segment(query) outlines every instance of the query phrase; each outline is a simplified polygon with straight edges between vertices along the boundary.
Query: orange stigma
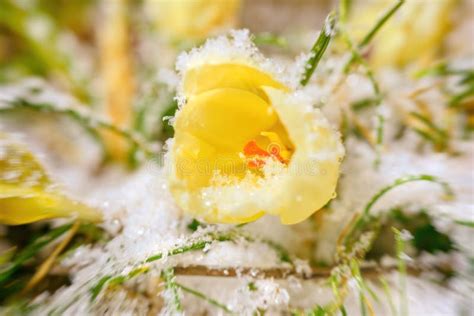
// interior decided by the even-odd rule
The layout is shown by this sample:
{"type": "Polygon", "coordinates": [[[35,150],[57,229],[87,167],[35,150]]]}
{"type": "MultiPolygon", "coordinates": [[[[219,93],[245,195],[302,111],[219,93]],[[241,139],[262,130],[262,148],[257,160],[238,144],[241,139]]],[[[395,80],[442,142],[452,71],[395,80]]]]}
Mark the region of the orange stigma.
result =
{"type": "Polygon", "coordinates": [[[282,163],[288,163],[280,154],[280,146],[277,144],[271,144],[268,146],[268,150],[265,150],[260,147],[255,140],[251,140],[244,146],[243,151],[245,157],[249,158],[247,164],[249,168],[258,168],[262,167],[265,163],[265,158],[271,157],[275,158],[282,163]]]}

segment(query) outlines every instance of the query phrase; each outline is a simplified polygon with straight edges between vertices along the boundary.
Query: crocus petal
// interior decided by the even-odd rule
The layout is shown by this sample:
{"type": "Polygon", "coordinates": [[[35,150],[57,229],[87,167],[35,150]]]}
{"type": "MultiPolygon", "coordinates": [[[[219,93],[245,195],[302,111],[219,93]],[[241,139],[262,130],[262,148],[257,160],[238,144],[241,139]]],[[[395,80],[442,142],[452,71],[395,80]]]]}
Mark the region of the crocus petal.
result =
{"type": "Polygon", "coordinates": [[[30,188],[18,188],[18,187],[0,184],[0,215],[0,223],[11,225],[17,225],[35,222],[41,220],[62,217],[76,216],[84,220],[93,221],[99,221],[102,219],[100,213],[96,210],[59,194],[52,193],[30,188]]]}
{"type": "Polygon", "coordinates": [[[278,213],[283,224],[292,224],[302,221],[321,208],[336,196],[335,191],[339,174],[339,168],[344,152],[339,136],[331,127],[320,111],[311,109],[309,105],[298,103],[290,96],[276,89],[266,88],[272,104],[287,129],[290,138],[294,144],[295,149],[282,185],[285,189],[284,196],[281,200],[281,205],[274,207],[280,209],[274,211],[270,208],[268,213],[278,213]]]}
{"type": "Polygon", "coordinates": [[[256,137],[263,130],[268,129],[275,125],[277,118],[275,111],[258,96],[244,90],[229,88],[206,91],[196,96],[190,97],[185,107],[176,114],[175,131],[175,144],[174,153],[176,176],[186,183],[188,189],[209,184],[210,179],[213,175],[214,170],[218,170],[224,174],[242,174],[245,170],[245,162],[239,157],[239,153],[250,138],[256,137]]]}
{"type": "Polygon", "coordinates": [[[66,197],[57,191],[42,166],[36,159],[33,154],[20,144],[14,143],[2,134],[0,134],[0,151],[3,151],[3,155],[0,155],[0,224],[16,225],[29,223],[49,218],[76,216],[82,219],[93,221],[101,221],[101,213],[97,210],[66,197]]]}
{"type": "Polygon", "coordinates": [[[189,98],[187,103],[176,117],[176,123],[175,128],[178,134],[181,130],[185,130],[212,145],[220,148],[224,150],[241,150],[248,140],[256,136],[263,130],[271,128],[277,121],[277,117],[274,110],[265,101],[254,94],[245,90],[229,88],[211,90],[189,98]]]}
{"type": "Polygon", "coordinates": [[[266,95],[261,89],[262,86],[267,86],[287,90],[285,86],[271,78],[271,76],[254,68],[241,64],[211,64],[189,69],[191,70],[187,71],[184,80],[184,94],[188,96],[197,94],[214,89],[231,88],[239,89],[248,91],[257,95],[268,101],[266,95]]]}

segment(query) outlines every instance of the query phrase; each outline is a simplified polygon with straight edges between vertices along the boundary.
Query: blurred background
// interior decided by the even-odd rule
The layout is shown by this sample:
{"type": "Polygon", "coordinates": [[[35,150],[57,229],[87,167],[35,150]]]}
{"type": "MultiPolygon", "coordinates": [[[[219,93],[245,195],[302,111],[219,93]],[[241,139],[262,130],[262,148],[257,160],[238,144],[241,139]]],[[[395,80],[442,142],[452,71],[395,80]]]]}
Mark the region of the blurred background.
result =
{"type": "MultiPolygon", "coordinates": [[[[41,194],[59,187],[72,195],[72,201],[60,200],[68,206],[84,198],[96,202],[107,216],[101,224],[84,223],[77,227],[68,246],[59,250],[67,258],[77,247],[102,246],[115,238],[134,251],[133,238],[148,243],[138,232],[133,214],[140,195],[156,209],[162,195],[145,195],[163,175],[155,170],[161,165],[167,142],[174,134],[169,121],[177,110],[176,91],[179,78],[174,69],[178,55],[201,45],[209,38],[242,28],[248,29],[257,48],[284,67],[295,68],[305,61],[329,13],[339,7],[340,1],[328,0],[0,0],[0,190],[21,165],[19,188],[29,187],[22,181],[32,175],[40,179],[37,187],[41,194]],[[131,182],[134,192],[116,189],[131,182]],[[142,181],[140,170],[150,177],[142,181]],[[129,223],[132,233],[125,229],[129,223]]],[[[474,269],[471,250],[466,251],[462,260],[456,255],[472,234],[461,229],[472,226],[472,148],[472,134],[474,127],[474,0],[406,0],[403,5],[367,45],[357,45],[362,60],[346,72],[341,67],[352,53],[340,36],[335,35],[314,77],[304,89],[341,133],[346,146],[346,158],[336,201],[298,226],[285,227],[267,218],[249,225],[248,230],[268,237],[273,246],[278,242],[290,250],[291,255],[308,260],[311,267],[322,268],[334,263],[336,243],[345,225],[375,191],[406,171],[426,170],[450,178],[460,193],[453,203],[437,200],[430,190],[401,192],[388,204],[380,234],[367,257],[378,262],[386,255],[395,256],[397,251],[392,227],[409,231],[415,236],[407,252],[416,259],[438,255],[436,284],[443,284],[458,272],[465,281],[474,269]],[[371,128],[377,112],[376,104],[387,117],[384,154],[388,157],[380,172],[371,169],[375,143],[371,128]],[[462,228],[436,223],[437,213],[431,210],[447,206],[454,214],[467,216],[462,228]],[[372,74],[382,89],[374,98],[372,74]],[[414,199],[415,206],[397,205],[414,199]]],[[[26,260],[20,255],[44,236],[57,232],[58,221],[46,222],[26,215],[21,226],[6,226],[8,218],[29,195],[20,190],[11,204],[0,200],[0,303],[17,300],[39,266],[49,259],[53,248],[39,249],[26,260]]],[[[344,32],[358,44],[396,0],[341,0],[348,4],[344,32]]],[[[179,224],[166,222],[168,214],[180,213],[165,196],[163,204],[169,209],[157,211],[154,224],[163,221],[173,229],[149,232],[148,237],[175,240],[183,235],[192,235],[201,225],[197,220],[185,218],[179,224]]],[[[57,269],[32,293],[39,294],[71,283],[70,270],[60,268],[60,259],[53,257],[57,269]]],[[[240,254],[252,253],[258,259],[262,250],[254,244],[240,254]]],[[[41,209],[43,200],[37,199],[29,207],[41,209]]],[[[96,220],[94,213],[84,206],[88,220],[96,220]]],[[[232,252],[224,247],[220,255],[232,252]]]]}

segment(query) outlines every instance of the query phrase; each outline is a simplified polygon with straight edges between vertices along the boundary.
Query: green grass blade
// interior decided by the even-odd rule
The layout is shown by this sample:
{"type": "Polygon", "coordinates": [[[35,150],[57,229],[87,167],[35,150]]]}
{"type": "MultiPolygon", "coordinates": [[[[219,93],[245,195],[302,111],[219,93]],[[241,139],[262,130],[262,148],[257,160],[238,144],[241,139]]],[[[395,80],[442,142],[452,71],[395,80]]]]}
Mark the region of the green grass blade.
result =
{"type": "Polygon", "coordinates": [[[455,220],[455,223],[460,225],[467,226],[467,227],[474,228],[474,221],[464,220],[455,220]]]}
{"type": "Polygon", "coordinates": [[[395,235],[396,245],[397,262],[399,275],[399,284],[400,298],[399,305],[400,303],[399,310],[401,315],[409,315],[408,305],[407,282],[407,267],[404,256],[405,256],[405,250],[406,246],[404,237],[403,237],[401,232],[397,228],[391,227],[395,235]]]}
{"type": "Polygon", "coordinates": [[[353,236],[355,232],[364,230],[365,226],[369,225],[373,217],[371,211],[376,202],[380,200],[383,196],[392,190],[398,187],[407,183],[420,181],[424,181],[431,182],[441,185],[444,191],[447,196],[453,196],[453,192],[449,185],[445,182],[434,176],[430,175],[423,175],[413,175],[402,177],[397,179],[391,184],[383,188],[372,197],[366,205],[363,211],[359,216],[355,223],[349,232],[344,239],[344,243],[347,244],[353,236]]]}
{"type": "Polygon", "coordinates": [[[232,311],[226,305],[219,302],[214,299],[213,299],[198,291],[187,287],[179,283],[175,283],[177,287],[181,288],[184,292],[187,292],[208,302],[208,303],[221,309],[227,313],[232,313],[232,311]]]}
{"type": "Polygon", "coordinates": [[[257,45],[269,45],[284,48],[288,47],[288,43],[286,39],[284,37],[274,34],[267,32],[263,32],[265,33],[260,33],[255,35],[253,38],[253,42],[257,45]]]}
{"type": "Polygon", "coordinates": [[[336,22],[336,16],[334,12],[331,12],[327,17],[318,38],[313,46],[311,50],[311,56],[306,63],[305,67],[305,71],[301,79],[300,83],[303,87],[308,83],[316,68],[319,62],[322,58],[326,50],[333,35],[333,30],[335,26],[336,22]]]}
{"type": "Polygon", "coordinates": [[[364,37],[359,44],[358,47],[360,49],[364,48],[373,38],[379,31],[382,27],[398,10],[403,4],[406,1],[402,0],[399,0],[393,5],[378,19],[376,23],[369,31],[364,37]]]}
{"type": "Polygon", "coordinates": [[[25,262],[33,257],[46,246],[58,238],[66,232],[72,227],[72,224],[66,224],[53,229],[44,235],[40,237],[35,240],[29,245],[15,256],[14,255],[13,261],[0,271],[0,285],[1,285],[8,281],[10,278],[25,262]]]}
{"type": "Polygon", "coordinates": [[[175,278],[174,271],[172,268],[167,268],[169,269],[165,269],[162,273],[162,276],[165,282],[165,286],[166,290],[170,291],[172,295],[172,301],[168,303],[172,304],[175,313],[179,314],[183,314],[183,310],[180,297],[179,295],[178,288],[179,288],[175,282],[175,278]]]}

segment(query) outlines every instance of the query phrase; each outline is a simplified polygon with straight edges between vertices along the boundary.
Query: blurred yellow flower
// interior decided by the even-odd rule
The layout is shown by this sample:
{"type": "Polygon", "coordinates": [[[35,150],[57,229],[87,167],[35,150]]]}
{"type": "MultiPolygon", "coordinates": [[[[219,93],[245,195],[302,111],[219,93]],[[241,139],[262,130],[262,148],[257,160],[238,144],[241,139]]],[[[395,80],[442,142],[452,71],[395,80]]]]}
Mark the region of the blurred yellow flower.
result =
{"type": "Polygon", "coordinates": [[[195,0],[191,1],[187,0],[150,0],[149,5],[156,17],[157,26],[161,32],[171,40],[184,40],[195,41],[202,40],[220,30],[224,30],[229,29],[235,26],[240,6],[240,0],[195,0]]]}
{"type": "MultiPolygon", "coordinates": [[[[443,41],[451,27],[453,15],[457,0],[444,0],[424,1],[408,0],[400,9],[398,13],[383,26],[379,34],[374,38],[370,58],[372,64],[376,67],[387,65],[401,67],[414,62],[422,64],[427,63],[438,56],[442,47],[443,41]]],[[[394,1],[390,0],[381,0],[368,2],[361,1],[359,6],[355,7],[348,27],[357,36],[363,36],[375,23],[377,19],[394,1]]]]}
{"type": "Polygon", "coordinates": [[[242,223],[255,220],[266,213],[280,217],[281,223],[292,224],[300,222],[325,205],[335,194],[335,189],[339,175],[339,168],[343,155],[343,150],[338,133],[333,130],[320,111],[307,104],[272,75],[251,63],[232,60],[215,63],[211,61],[187,69],[182,75],[182,93],[186,100],[185,105],[176,113],[174,125],[175,136],[171,146],[168,161],[171,165],[169,179],[170,189],[178,205],[186,212],[209,222],[222,223],[242,223]]]}
{"type": "Polygon", "coordinates": [[[101,219],[101,215],[98,211],[83,204],[70,199],[58,193],[45,172],[33,155],[22,146],[15,144],[0,134],[0,224],[16,225],[29,223],[45,219],[60,217],[76,216],[82,219],[93,221],[97,221],[101,219]]]}

